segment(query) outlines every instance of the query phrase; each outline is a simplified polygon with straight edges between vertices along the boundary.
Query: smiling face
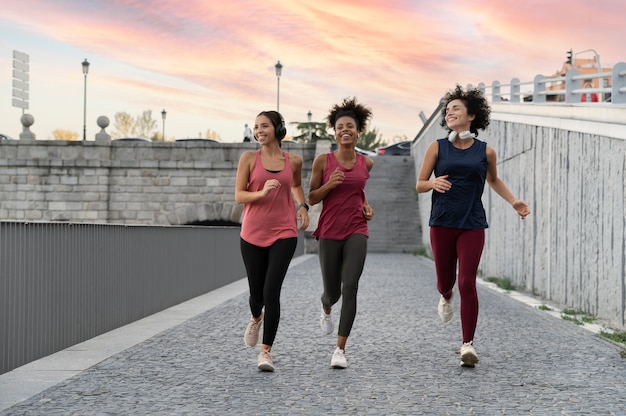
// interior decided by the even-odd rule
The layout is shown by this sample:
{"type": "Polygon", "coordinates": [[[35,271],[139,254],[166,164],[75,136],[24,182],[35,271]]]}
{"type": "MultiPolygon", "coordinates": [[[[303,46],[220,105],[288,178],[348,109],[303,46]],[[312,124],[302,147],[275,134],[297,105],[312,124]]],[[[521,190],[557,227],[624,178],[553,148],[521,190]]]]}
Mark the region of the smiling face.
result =
{"type": "Polygon", "coordinates": [[[458,132],[470,130],[471,124],[475,117],[474,115],[469,115],[465,103],[459,99],[453,100],[447,105],[445,119],[447,125],[450,129],[458,132]]]}
{"type": "Polygon", "coordinates": [[[263,115],[258,115],[255,120],[254,131],[254,135],[257,141],[261,144],[267,143],[272,140],[276,140],[275,135],[275,128],[271,121],[267,116],[263,115]]]}
{"type": "Polygon", "coordinates": [[[358,136],[357,123],[352,117],[348,116],[342,116],[336,120],[334,130],[335,128],[335,137],[338,145],[350,145],[355,146],[358,140],[358,136]]]}

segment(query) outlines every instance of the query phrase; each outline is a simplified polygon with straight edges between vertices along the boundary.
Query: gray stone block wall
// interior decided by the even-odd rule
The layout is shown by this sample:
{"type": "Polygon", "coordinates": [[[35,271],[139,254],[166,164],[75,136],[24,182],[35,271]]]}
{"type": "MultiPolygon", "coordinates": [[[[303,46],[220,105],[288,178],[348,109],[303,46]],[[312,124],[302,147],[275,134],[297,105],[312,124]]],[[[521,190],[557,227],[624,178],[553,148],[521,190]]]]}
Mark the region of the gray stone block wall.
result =
{"type": "MultiPolygon", "coordinates": [[[[242,209],[234,200],[234,184],[239,157],[244,150],[257,150],[257,144],[192,142],[160,143],[92,141],[23,141],[0,142],[0,218],[5,220],[90,222],[136,224],[165,224],[180,225],[198,221],[240,221],[242,209]]],[[[305,161],[303,173],[307,187],[310,169],[315,153],[314,146],[295,143],[284,143],[284,149],[301,155],[305,161]]]]}

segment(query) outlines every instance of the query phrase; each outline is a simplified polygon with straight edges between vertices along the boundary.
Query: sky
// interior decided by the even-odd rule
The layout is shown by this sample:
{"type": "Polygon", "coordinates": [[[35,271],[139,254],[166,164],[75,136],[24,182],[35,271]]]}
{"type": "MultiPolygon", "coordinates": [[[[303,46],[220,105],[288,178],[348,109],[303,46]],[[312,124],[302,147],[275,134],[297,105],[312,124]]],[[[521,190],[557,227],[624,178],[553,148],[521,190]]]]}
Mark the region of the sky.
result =
{"type": "Polygon", "coordinates": [[[537,74],[550,75],[561,69],[570,48],[579,59],[599,56],[603,68],[626,60],[623,0],[547,0],[543,1],[455,0],[229,0],[223,3],[215,0],[0,0],[0,132],[18,139],[22,109],[12,106],[13,50],[29,55],[29,110],[36,120],[31,128],[38,140],[50,140],[55,129],[71,130],[83,136],[83,117],[86,117],[87,140],[95,140],[97,117],[104,115],[112,121],[107,130],[111,134],[115,113],[124,112],[136,117],[148,109],[168,140],[204,136],[208,129],[218,134],[223,142],[241,142],[245,124],[252,126],[259,111],[279,109],[285,119],[289,136],[299,134],[292,123],[306,122],[310,110],[313,122],[324,122],[330,108],[347,97],[353,97],[374,111],[368,129],[376,129],[384,142],[391,143],[405,137],[412,140],[422,127],[420,111],[430,118],[444,92],[456,85],[506,83],[514,78],[530,82],[537,74]],[[91,64],[85,81],[81,64],[85,58],[91,64]],[[278,60],[284,66],[279,80],[274,68],[278,60]],[[164,108],[167,113],[165,123],[160,115],[164,108]]]}

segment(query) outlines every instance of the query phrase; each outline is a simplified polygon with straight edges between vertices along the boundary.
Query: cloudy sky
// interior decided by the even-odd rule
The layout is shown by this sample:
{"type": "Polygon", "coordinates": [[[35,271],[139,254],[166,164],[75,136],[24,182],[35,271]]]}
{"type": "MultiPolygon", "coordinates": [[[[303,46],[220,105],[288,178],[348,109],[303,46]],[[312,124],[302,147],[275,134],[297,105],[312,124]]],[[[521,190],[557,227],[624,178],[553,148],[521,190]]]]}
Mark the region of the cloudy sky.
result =
{"type": "MultiPolygon", "coordinates": [[[[412,140],[421,127],[420,110],[430,117],[440,97],[455,84],[508,83],[513,77],[528,82],[537,74],[549,75],[560,69],[570,48],[580,58],[593,58],[595,49],[604,68],[626,60],[623,0],[518,1],[474,0],[211,0],[0,0],[0,132],[19,138],[21,109],[12,106],[13,50],[30,55],[29,110],[36,120],[31,129],[39,139],[49,139],[54,129],[77,131],[82,139],[84,86],[81,64],[85,58],[91,63],[87,80],[87,137],[91,141],[98,130],[95,121],[102,114],[113,120],[115,113],[123,111],[135,116],[149,109],[162,130],[161,110],[166,109],[165,133],[168,138],[198,137],[209,129],[218,133],[225,142],[241,141],[245,122],[252,125],[259,111],[276,109],[278,84],[274,67],[278,59],[284,65],[280,79],[279,107],[287,122],[305,122],[309,110],[314,121],[322,122],[330,106],[351,95],[374,110],[370,127],[378,129],[388,143],[403,135],[412,140]]],[[[292,126],[288,126],[288,136],[297,133],[292,126]]]]}

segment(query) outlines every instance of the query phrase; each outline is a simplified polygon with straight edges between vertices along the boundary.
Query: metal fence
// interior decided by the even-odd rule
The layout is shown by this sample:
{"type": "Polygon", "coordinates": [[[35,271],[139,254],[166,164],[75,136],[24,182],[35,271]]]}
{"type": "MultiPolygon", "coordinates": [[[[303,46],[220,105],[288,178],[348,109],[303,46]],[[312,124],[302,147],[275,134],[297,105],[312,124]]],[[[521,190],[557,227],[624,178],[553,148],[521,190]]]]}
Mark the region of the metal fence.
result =
{"type": "MultiPolygon", "coordinates": [[[[242,278],[246,275],[239,248],[239,227],[211,227],[135,226],[100,224],[0,222],[0,375],[27,363],[137,320],[242,278]]],[[[296,254],[303,254],[301,238],[296,254]]]]}
{"type": "Polygon", "coordinates": [[[598,94],[598,103],[607,102],[614,104],[626,104],[626,63],[620,62],[614,66],[610,72],[600,72],[592,74],[582,74],[576,69],[571,69],[563,76],[548,77],[541,75],[536,75],[532,81],[521,82],[518,78],[514,78],[507,84],[502,84],[498,81],[494,81],[488,86],[481,82],[477,87],[486,94],[492,102],[505,102],[518,103],[523,102],[546,103],[551,99],[558,102],[573,103],[585,102],[590,104],[593,100],[584,98],[589,94],[598,94]],[[581,88],[582,81],[598,79],[602,85],[611,85],[597,88],[581,88]],[[523,85],[527,88],[522,91],[523,85]]]}

